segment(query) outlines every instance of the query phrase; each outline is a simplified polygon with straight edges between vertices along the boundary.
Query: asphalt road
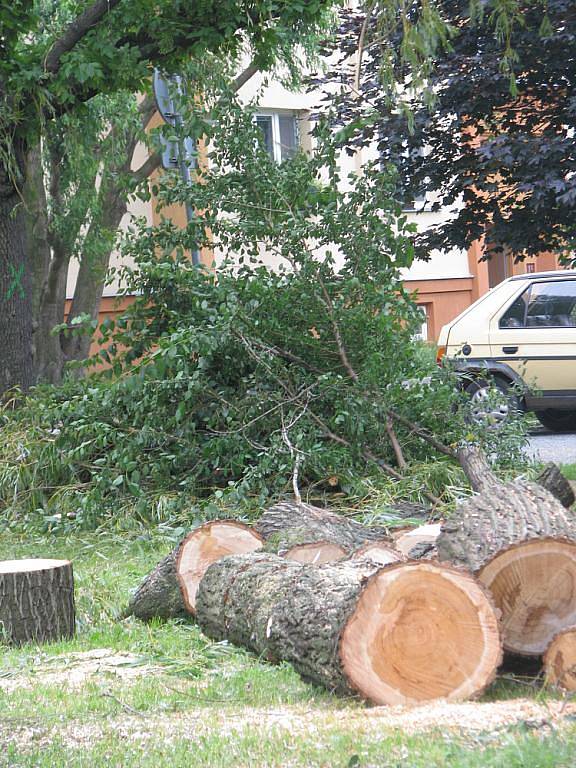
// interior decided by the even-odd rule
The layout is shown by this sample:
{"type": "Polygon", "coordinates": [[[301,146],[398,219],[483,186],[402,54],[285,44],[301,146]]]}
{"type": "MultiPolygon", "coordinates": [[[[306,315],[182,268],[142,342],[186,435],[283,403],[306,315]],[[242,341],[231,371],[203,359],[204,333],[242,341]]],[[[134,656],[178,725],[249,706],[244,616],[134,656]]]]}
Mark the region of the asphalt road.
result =
{"type": "Polygon", "coordinates": [[[528,448],[528,453],[532,456],[544,462],[553,461],[559,464],[563,464],[576,463],[576,433],[569,433],[559,434],[548,432],[545,430],[534,429],[531,433],[528,448]]]}

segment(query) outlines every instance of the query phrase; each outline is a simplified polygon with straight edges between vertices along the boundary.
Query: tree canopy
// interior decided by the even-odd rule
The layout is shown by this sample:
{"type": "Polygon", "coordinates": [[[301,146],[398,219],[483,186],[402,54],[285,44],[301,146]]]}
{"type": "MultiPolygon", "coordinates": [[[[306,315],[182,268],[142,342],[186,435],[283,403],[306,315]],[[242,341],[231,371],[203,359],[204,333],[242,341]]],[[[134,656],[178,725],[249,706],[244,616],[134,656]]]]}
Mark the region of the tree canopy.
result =
{"type": "MultiPolygon", "coordinates": [[[[362,65],[352,86],[342,90],[335,99],[339,124],[346,127],[343,135],[352,147],[375,141],[383,163],[392,162],[399,171],[399,195],[408,200],[419,199],[426,193],[432,210],[452,208],[452,218],[418,237],[418,254],[426,258],[433,248],[468,247],[472,241],[486,233],[491,252],[508,246],[518,260],[545,250],[565,251],[572,245],[576,231],[574,209],[576,202],[576,11],[570,0],[549,0],[545,3],[522,0],[515,4],[517,15],[506,22],[498,12],[503,3],[487,2],[479,5],[463,0],[436,4],[449,31],[443,43],[435,47],[434,62],[417,85],[399,50],[406,40],[398,30],[392,32],[396,55],[392,55],[379,36],[378,15],[348,14],[342,27],[339,42],[345,58],[358,49],[358,40],[363,36],[362,65]],[[392,68],[398,101],[392,109],[388,91],[381,88],[381,71],[392,68]]],[[[412,4],[408,16],[416,30],[425,4],[412,4]]],[[[337,79],[351,82],[355,76],[343,64],[337,79]]],[[[421,49],[426,51],[426,36],[420,36],[421,49]]]]}
{"type": "Polygon", "coordinates": [[[187,4],[174,0],[94,0],[90,2],[20,0],[7,7],[5,3],[0,10],[0,296],[4,308],[0,315],[0,336],[5,344],[0,359],[0,389],[5,390],[17,384],[27,389],[33,381],[32,275],[26,249],[26,225],[21,193],[26,184],[28,155],[36,146],[46,123],[73,111],[97,95],[140,90],[149,79],[153,65],[169,71],[187,59],[217,53],[224,59],[243,53],[251,58],[254,66],[268,69],[279,56],[287,57],[289,51],[322,28],[333,0],[201,0],[187,4]]]}

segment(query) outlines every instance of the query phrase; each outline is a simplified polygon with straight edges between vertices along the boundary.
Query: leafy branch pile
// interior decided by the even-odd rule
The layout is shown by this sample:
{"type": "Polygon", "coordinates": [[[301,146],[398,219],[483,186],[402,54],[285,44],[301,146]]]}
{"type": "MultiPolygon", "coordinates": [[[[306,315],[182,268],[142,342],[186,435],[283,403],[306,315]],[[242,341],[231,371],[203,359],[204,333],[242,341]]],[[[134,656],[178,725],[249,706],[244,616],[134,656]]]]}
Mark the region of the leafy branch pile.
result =
{"type": "MultiPolygon", "coordinates": [[[[2,501],[22,514],[72,511],[76,524],[93,525],[132,497],[144,516],[150,496],[157,492],[177,493],[182,498],[215,496],[238,500],[253,497],[262,503],[270,496],[349,482],[359,477],[382,474],[400,482],[412,464],[440,455],[414,428],[439,437],[437,445],[457,445],[463,438],[487,441],[489,450],[513,462],[519,436],[514,423],[497,434],[469,424],[450,374],[436,370],[426,349],[412,338],[422,316],[401,284],[400,269],[410,265],[413,257],[410,232],[392,195],[395,182],[393,169],[367,168],[361,176],[340,177],[337,149],[323,125],[315,130],[316,151],[276,165],[263,146],[249,112],[220,98],[217,118],[207,125],[210,159],[200,184],[188,187],[167,173],[157,192],[167,204],[189,198],[199,213],[186,230],[178,230],[168,220],[153,229],[142,225],[124,245],[138,267],[124,276],[137,299],[118,322],[102,328],[109,347],[102,354],[112,366],[107,374],[68,384],[29,401],[26,443],[20,446],[20,461],[6,461],[0,475],[2,501]],[[192,246],[211,246],[219,263],[217,272],[193,268],[185,251],[192,246]],[[261,264],[264,250],[275,258],[276,269],[261,264]]],[[[425,488],[416,493],[435,499],[425,488]]]]}

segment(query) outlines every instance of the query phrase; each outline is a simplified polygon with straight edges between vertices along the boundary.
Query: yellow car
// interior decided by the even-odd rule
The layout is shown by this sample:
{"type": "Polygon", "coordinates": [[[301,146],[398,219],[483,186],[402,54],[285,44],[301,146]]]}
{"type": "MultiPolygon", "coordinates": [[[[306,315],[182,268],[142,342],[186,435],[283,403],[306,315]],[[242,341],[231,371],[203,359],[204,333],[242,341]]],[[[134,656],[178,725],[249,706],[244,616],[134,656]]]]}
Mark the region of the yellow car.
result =
{"type": "MultiPolygon", "coordinates": [[[[479,409],[488,401],[491,382],[507,394],[510,402],[523,409],[533,411],[541,423],[551,431],[576,431],[576,271],[563,270],[520,275],[507,279],[484,295],[450,323],[443,327],[439,339],[438,362],[448,362],[462,375],[465,388],[479,409]]],[[[496,420],[506,418],[509,406],[501,405],[491,414],[496,420]]]]}

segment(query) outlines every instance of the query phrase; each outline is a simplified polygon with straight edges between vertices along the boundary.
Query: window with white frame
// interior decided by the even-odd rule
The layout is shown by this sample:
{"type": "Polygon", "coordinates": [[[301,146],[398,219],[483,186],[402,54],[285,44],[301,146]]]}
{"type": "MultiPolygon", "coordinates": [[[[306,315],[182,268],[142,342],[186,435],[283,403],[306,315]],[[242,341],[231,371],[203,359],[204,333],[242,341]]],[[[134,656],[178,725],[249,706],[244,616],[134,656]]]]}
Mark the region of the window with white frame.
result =
{"type": "Polygon", "coordinates": [[[279,163],[294,156],[298,148],[299,143],[298,136],[298,124],[296,114],[289,112],[281,112],[267,111],[258,113],[255,118],[256,124],[262,132],[264,145],[271,157],[279,163]]]}
{"type": "Polygon", "coordinates": [[[413,340],[424,341],[428,341],[428,314],[426,305],[418,305],[418,309],[422,315],[422,323],[419,330],[413,335],[413,340]]]}

